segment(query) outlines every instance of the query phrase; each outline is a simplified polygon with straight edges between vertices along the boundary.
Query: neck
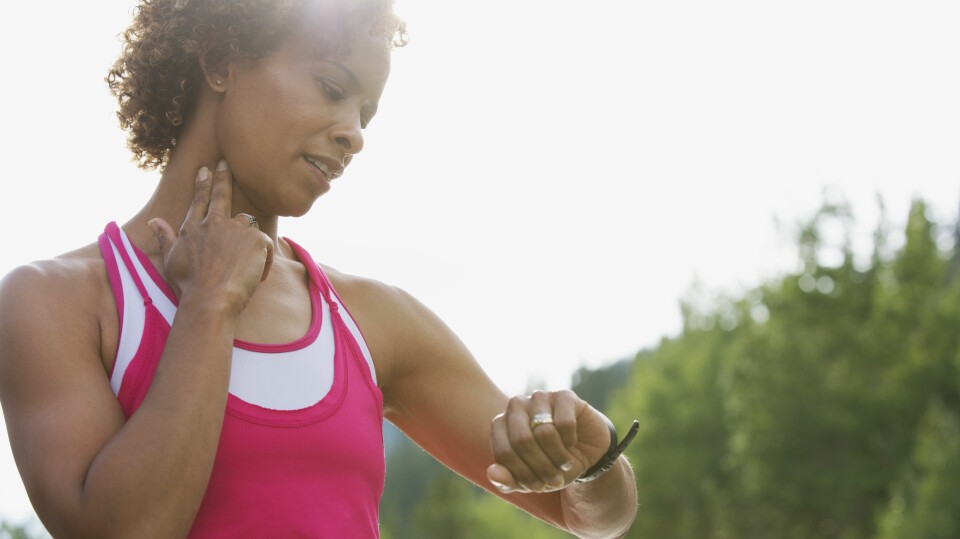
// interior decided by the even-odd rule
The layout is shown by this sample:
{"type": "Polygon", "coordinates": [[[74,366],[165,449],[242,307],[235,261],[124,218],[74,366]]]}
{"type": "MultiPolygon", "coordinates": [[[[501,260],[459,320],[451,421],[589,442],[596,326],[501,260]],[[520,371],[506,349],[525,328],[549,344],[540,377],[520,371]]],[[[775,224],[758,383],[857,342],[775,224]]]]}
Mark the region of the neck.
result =
{"type": "MultiPolygon", "coordinates": [[[[164,218],[176,231],[180,228],[194,197],[196,176],[201,167],[206,166],[213,173],[222,157],[215,134],[214,123],[217,106],[209,101],[217,99],[212,95],[202,95],[189,123],[185,125],[165,167],[155,192],[143,208],[125,224],[124,228],[131,240],[149,254],[159,254],[159,246],[147,226],[148,221],[155,218],[164,218]]],[[[235,183],[232,198],[232,214],[246,213],[257,217],[260,230],[272,238],[276,248],[278,235],[278,217],[273,215],[265,215],[246,199],[235,183]]],[[[279,253],[281,249],[275,249],[275,253],[279,253]]]]}

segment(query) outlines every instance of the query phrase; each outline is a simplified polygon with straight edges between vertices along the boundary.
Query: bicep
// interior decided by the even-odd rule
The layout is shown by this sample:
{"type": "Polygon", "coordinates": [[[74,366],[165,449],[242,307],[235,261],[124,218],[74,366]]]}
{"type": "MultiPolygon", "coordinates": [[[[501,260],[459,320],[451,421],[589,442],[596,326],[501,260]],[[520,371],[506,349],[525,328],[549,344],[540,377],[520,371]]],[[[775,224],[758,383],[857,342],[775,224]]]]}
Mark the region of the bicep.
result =
{"type": "Polygon", "coordinates": [[[394,360],[403,365],[400,375],[383,387],[385,403],[385,416],[419,445],[447,466],[479,486],[554,525],[562,524],[562,512],[558,493],[534,494],[502,494],[488,482],[485,471],[494,461],[490,439],[492,419],[507,408],[508,398],[492,381],[460,340],[438,317],[413,298],[407,297],[405,311],[397,320],[403,320],[403,330],[397,333],[394,360]]]}
{"type": "Polygon", "coordinates": [[[7,278],[0,289],[0,399],[13,453],[26,488],[38,513],[44,518],[65,516],[77,506],[87,470],[97,453],[122,426],[124,419],[101,363],[97,321],[71,308],[70,302],[56,296],[37,270],[27,268],[16,271],[7,278]]]}

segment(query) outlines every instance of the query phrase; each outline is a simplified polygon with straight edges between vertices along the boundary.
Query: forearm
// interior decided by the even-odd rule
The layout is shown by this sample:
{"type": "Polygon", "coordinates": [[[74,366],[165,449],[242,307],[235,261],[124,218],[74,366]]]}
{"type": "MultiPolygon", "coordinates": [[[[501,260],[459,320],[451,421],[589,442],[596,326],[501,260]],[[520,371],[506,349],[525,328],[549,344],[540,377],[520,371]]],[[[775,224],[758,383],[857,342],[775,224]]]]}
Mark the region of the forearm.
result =
{"type": "Polygon", "coordinates": [[[636,515],[638,507],[638,501],[635,480],[632,470],[625,457],[620,456],[613,467],[595,480],[585,483],[575,484],[560,491],[562,510],[567,529],[579,537],[586,538],[619,538],[626,534],[636,515]]]}
{"type": "Polygon", "coordinates": [[[186,535],[202,500],[215,458],[227,397],[235,318],[216,308],[187,300],[180,305],[151,385],[141,405],[120,430],[96,456],[87,473],[79,500],[82,529],[97,536],[173,537],[186,535]]]}

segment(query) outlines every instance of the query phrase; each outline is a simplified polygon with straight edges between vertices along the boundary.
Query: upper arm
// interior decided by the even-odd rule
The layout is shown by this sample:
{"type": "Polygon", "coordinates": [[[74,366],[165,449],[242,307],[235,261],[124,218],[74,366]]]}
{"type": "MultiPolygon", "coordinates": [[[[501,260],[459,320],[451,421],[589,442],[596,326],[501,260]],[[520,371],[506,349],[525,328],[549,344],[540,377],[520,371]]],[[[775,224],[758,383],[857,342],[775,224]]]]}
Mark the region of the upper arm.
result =
{"type": "Polygon", "coordinates": [[[506,409],[508,398],[490,379],[459,338],[434,313],[404,291],[376,283],[374,293],[359,294],[367,298],[378,297],[376,301],[362,301],[364,314],[358,323],[375,329],[371,345],[384,398],[384,415],[415,442],[447,466],[476,484],[550,523],[563,526],[563,517],[558,493],[534,494],[501,494],[486,479],[486,470],[494,461],[490,439],[492,419],[506,409]]]}
{"type": "Polygon", "coordinates": [[[14,457],[28,493],[39,515],[49,527],[56,529],[64,519],[69,520],[78,510],[86,472],[97,453],[122,426],[124,418],[110,387],[100,356],[100,329],[97,317],[91,314],[90,279],[74,267],[56,261],[17,268],[0,283],[0,399],[14,457]]]}

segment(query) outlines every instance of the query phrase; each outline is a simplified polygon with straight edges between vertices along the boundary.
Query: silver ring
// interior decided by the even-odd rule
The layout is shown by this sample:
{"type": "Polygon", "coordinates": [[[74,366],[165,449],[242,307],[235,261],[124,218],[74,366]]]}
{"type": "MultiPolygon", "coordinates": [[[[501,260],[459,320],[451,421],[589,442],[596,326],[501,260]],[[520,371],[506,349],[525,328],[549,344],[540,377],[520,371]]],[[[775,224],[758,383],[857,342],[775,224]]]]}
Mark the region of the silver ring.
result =
{"type": "Polygon", "coordinates": [[[257,218],[251,215],[244,213],[239,213],[236,215],[241,216],[247,217],[250,228],[258,225],[258,221],[257,218]]]}
{"type": "Polygon", "coordinates": [[[530,421],[530,427],[532,431],[537,427],[546,424],[554,424],[554,419],[551,413],[538,413],[533,416],[530,421]]]}

